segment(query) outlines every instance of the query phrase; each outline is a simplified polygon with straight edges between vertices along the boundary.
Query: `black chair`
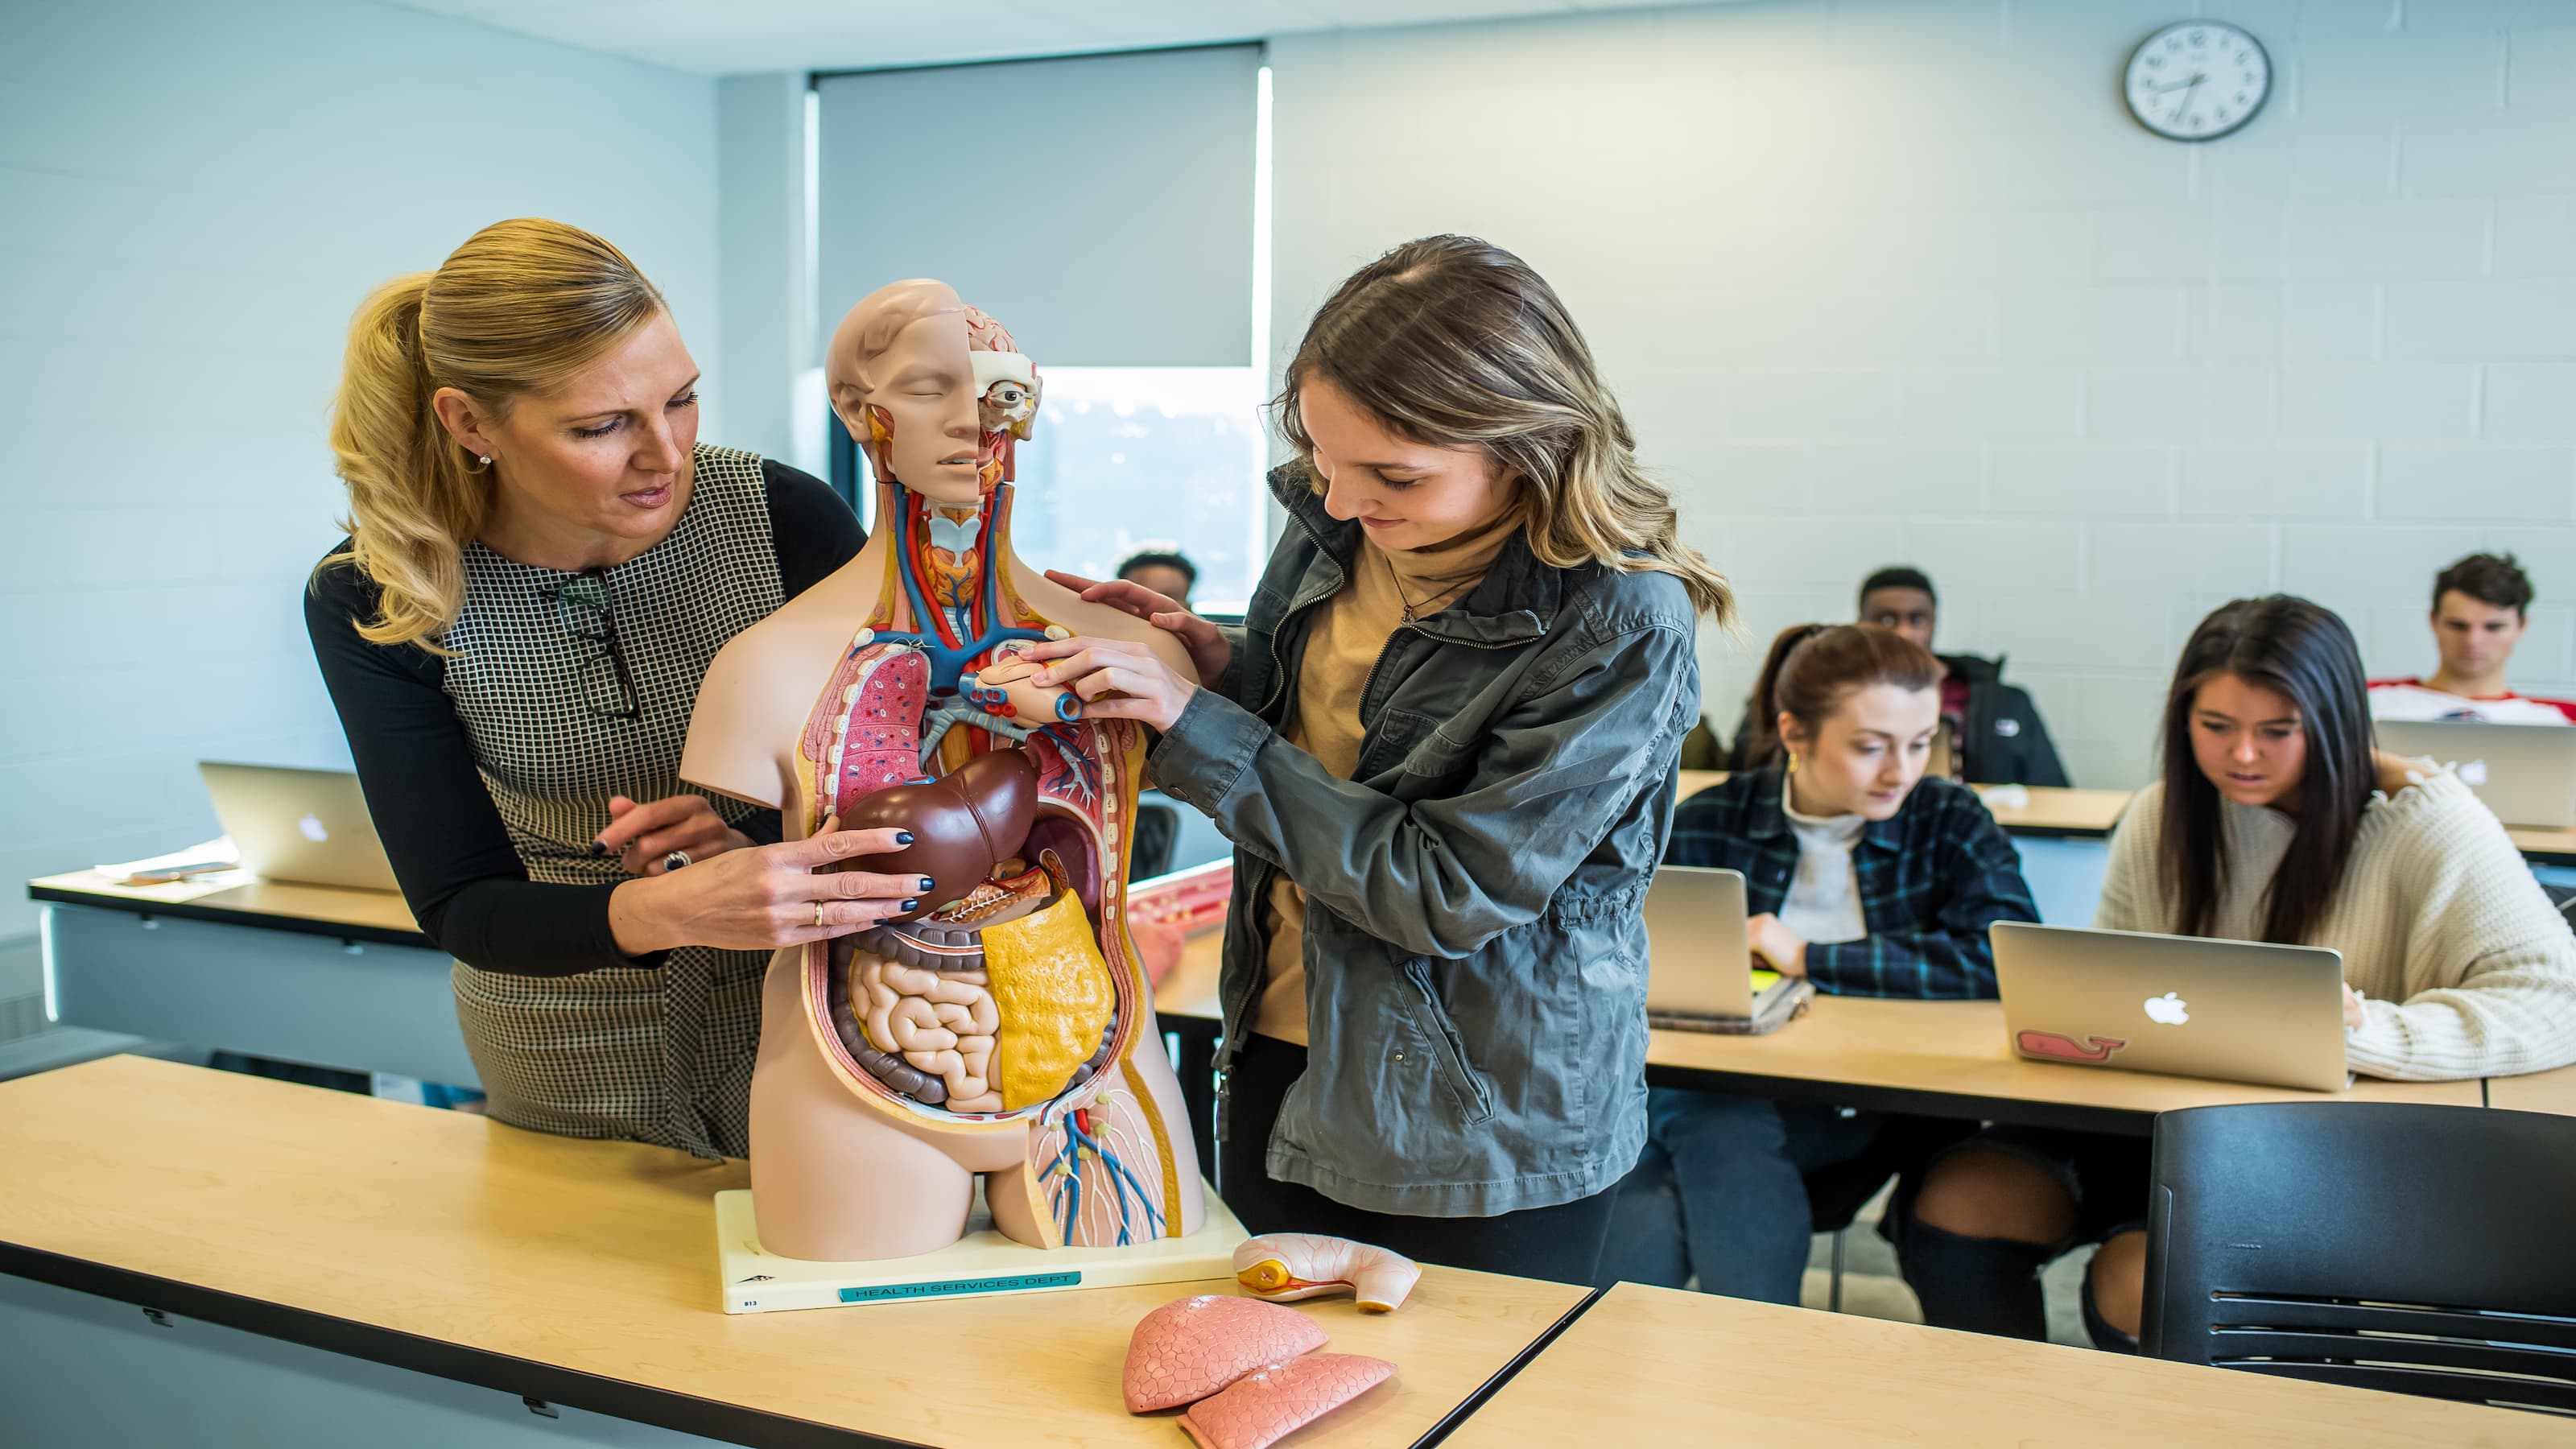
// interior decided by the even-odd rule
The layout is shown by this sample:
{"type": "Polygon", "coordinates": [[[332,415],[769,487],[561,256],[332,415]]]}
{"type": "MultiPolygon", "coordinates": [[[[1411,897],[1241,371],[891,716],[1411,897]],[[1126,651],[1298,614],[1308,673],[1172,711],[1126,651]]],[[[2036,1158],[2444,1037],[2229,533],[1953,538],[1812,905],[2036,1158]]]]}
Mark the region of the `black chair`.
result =
{"type": "Polygon", "coordinates": [[[2484,1108],[2304,1101],[2167,1111],[2156,1120],[2141,1351],[2169,1359],[2418,1395],[2576,1414],[2576,1118],[2484,1108]]]}
{"type": "Polygon", "coordinates": [[[1150,879],[1171,873],[1180,830],[1180,819],[1177,808],[1165,798],[1139,799],[1134,816],[1134,838],[1131,848],[1129,877],[1132,882],[1150,879]]]}

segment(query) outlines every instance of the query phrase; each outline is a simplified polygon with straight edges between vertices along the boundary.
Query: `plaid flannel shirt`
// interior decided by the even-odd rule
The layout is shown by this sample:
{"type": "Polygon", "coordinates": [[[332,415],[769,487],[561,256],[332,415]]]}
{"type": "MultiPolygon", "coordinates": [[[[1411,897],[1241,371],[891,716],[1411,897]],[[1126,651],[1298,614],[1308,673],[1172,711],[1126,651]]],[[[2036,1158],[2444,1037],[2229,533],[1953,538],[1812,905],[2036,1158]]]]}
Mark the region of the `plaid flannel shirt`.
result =
{"type": "MultiPolygon", "coordinates": [[[[1868,935],[1850,942],[1808,945],[1806,974],[1819,990],[1836,994],[1931,999],[1993,998],[1998,994],[1987,930],[1997,920],[2037,921],[2039,912],[2020,872],[2017,850],[1972,789],[1947,780],[1926,777],[1914,788],[1895,817],[1870,823],[1853,847],[1854,876],[1868,935]]],[[[1675,813],[1666,864],[1731,868],[1745,874],[1749,913],[1777,913],[1793,881],[1800,846],[1782,807],[1784,768],[1777,763],[1737,775],[1682,802],[1675,813]]]]}

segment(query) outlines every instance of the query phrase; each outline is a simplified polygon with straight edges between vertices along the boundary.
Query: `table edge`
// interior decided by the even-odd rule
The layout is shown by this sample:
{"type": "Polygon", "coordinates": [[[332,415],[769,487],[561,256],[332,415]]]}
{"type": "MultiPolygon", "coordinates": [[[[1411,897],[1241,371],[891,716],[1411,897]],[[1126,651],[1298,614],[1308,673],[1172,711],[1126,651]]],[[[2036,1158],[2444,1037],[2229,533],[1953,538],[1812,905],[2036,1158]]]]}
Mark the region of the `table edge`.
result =
{"type": "Polygon", "coordinates": [[[501,1353],[0,1240],[0,1273],[408,1371],[760,1449],[933,1449],[916,1441],[896,1439],[501,1353]]]}
{"type": "Polygon", "coordinates": [[[256,928],[436,951],[436,947],[425,933],[354,923],[340,923],[297,914],[263,912],[191,902],[167,903],[103,893],[80,891],[29,883],[27,896],[38,903],[80,906],[146,917],[164,917],[256,928]]]}
{"type": "Polygon", "coordinates": [[[1556,1321],[1500,1367],[1415,1441],[1411,1449],[1434,1449],[1470,1419],[1505,1386],[1547,1350],[1569,1328],[1610,1291],[1609,1287],[1592,1287],[1560,1316],[1556,1321]]]}
{"type": "Polygon", "coordinates": [[[1773,1075],[1658,1064],[1649,1059],[1645,1070],[1650,1085],[1850,1107],[1854,1109],[2136,1137],[2151,1136],[2158,1109],[2121,1107],[1849,1082],[1837,1079],[1773,1075]]]}

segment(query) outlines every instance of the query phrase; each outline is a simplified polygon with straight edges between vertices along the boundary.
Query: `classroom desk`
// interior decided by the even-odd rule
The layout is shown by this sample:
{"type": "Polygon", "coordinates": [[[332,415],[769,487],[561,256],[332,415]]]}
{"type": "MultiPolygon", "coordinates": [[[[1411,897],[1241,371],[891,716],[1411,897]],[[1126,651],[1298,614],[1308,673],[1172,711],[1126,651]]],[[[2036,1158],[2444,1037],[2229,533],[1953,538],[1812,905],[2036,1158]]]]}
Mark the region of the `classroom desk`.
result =
{"type": "Polygon", "coordinates": [[[2576,829],[2552,829],[2537,827],[2507,826],[2507,833],[2526,860],[2535,865],[2567,867],[2576,865],[2576,829]]]}
{"type": "Polygon", "coordinates": [[[41,903],[40,936],[49,1008],[55,1021],[141,1037],[355,1071],[377,1071],[470,1088],[480,1083],[455,1021],[450,957],[429,944],[399,894],[258,881],[173,901],[168,888],[128,888],[87,870],[32,880],[28,895],[41,903]]]}
{"type": "MultiPolygon", "coordinates": [[[[1231,1280],[735,1316],[718,1308],[711,1193],[746,1184],[744,1163],[702,1163],[672,1150],[523,1133],[479,1117],[123,1056],[0,1084],[0,1272],[535,1401],[752,1445],[1173,1446],[1183,1441],[1169,1414],[1131,1417],[1120,1403],[1120,1371],[1133,1323],[1153,1307],[1190,1293],[1231,1290],[1231,1280]]],[[[1393,1360],[1399,1377],[1336,1414],[1327,1441],[1337,1449],[1412,1445],[1456,1414],[1589,1296],[1576,1287],[1432,1267],[1400,1313],[1362,1316],[1345,1300],[1295,1305],[1327,1326],[1333,1348],[1393,1360]]],[[[4,1392],[11,1434],[51,1420],[76,1431],[126,1407],[92,1407],[31,1381],[4,1392]]],[[[0,1357],[0,1383],[24,1371],[23,1332],[0,1357]]],[[[60,1432],[25,1442],[107,1442],[95,1433],[60,1432]]]]}
{"type": "MultiPolygon", "coordinates": [[[[2010,834],[2046,837],[2108,837],[2134,794],[2133,790],[2026,787],[2027,804],[2016,806],[1989,806],[1993,816],[2010,834]]],[[[1685,799],[1728,778],[1726,771],[1679,770],[1679,799],[1685,799]]]]}
{"type": "Polygon", "coordinates": [[[2576,1116],[2576,1065],[2555,1070],[2520,1076],[2488,1078],[2486,1082],[2486,1105],[2497,1108],[2576,1116]]]}
{"type": "MultiPolygon", "coordinates": [[[[1650,1033],[1647,1074],[1653,1084],[1956,1118],[2147,1135],[2157,1112],[2188,1107],[2263,1101],[2356,1100],[2481,1106],[2480,1082],[2396,1083],[2362,1078],[2346,1093],[2334,1094],[2030,1062],[2008,1052],[2000,1003],[1907,1001],[1819,995],[1804,1016],[1763,1037],[1655,1030],[1650,1033]]],[[[1211,1062],[1218,1015],[1216,988],[1222,933],[1213,931],[1190,939],[1175,970],[1156,988],[1158,1018],[1183,1041],[1183,1085],[1192,1102],[1194,1124],[1205,1117],[1202,1061],[1211,1062]],[[1205,1057],[1189,1054],[1204,1041],[1205,1057]]],[[[2576,1111],[2576,1081],[2569,1082],[2569,1111],[2576,1111]]]]}
{"type": "Polygon", "coordinates": [[[2335,1444],[2356,1449],[2417,1449],[2423,1445],[2566,1445],[2568,1424],[2551,1416],[2371,1391],[1621,1283],[1591,1307],[1446,1441],[1451,1449],[1515,1449],[1529,1445],[1984,1445],[2060,1443],[2099,1449],[2223,1444],[2239,1449],[2335,1444]]]}

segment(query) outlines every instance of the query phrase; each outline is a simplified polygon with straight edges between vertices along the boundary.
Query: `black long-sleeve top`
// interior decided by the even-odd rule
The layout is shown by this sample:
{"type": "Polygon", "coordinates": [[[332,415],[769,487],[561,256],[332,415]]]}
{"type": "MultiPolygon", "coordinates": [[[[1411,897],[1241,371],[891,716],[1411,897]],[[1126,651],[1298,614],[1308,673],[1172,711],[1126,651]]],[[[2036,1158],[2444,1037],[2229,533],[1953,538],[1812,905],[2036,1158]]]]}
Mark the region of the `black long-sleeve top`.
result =
{"type": "MultiPolygon", "coordinates": [[[[353,624],[377,617],[380,590],[352,564],[318,568],[305,597],[306,622],[321,673],[343,724],[374,822],[411,911],[438,948],[482,970],[525,975],[568,975],[593,969],[652,966],[659,956],[628,957],[617,948],[609,921],[609,896],[616,886],[532,882],[480,774],[471,738],[444,688],[445,659],[413,644],[378,646],[359,636],[353,624]]],[[[854,557],[864,543],[864,531],[846,503],[819,479],[765,459],[761,464],[782,598],[792,598],[854,557]]],[[[777,811],[764,809],[736,826],[757,842],[775,842],[782,834],[777,811]]]]}

